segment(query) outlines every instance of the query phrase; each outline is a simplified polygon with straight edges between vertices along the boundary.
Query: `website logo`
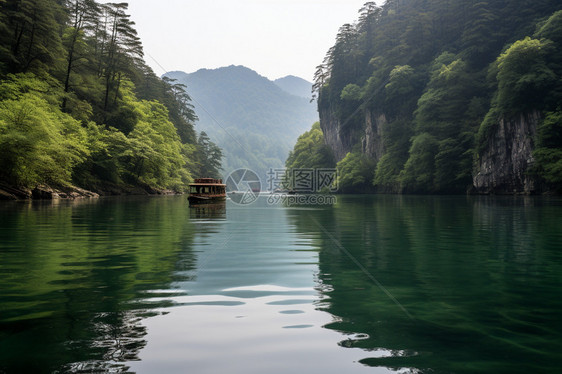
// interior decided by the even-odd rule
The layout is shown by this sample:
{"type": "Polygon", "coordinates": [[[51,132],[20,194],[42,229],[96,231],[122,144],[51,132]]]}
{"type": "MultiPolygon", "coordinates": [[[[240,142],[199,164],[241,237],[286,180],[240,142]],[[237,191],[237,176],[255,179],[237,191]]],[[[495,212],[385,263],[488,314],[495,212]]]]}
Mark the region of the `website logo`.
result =
{"type": "Polygon", "coordinates": [[[258,175],[253,170],[243,168],[242,169],[238,169],[230,173],[226,179],[226,189],[228,197],[235,203],[241,205],[247,205],[255,202],[258,198],[261,191],[261,181],[258,175]]]}

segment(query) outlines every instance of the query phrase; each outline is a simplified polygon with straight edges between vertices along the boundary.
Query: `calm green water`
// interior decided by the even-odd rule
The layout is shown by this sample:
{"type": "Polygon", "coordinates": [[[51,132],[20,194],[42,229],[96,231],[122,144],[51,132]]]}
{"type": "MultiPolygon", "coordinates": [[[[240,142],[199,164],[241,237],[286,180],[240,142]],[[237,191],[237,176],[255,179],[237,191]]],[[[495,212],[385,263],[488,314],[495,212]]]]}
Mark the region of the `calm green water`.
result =
{"type": "Polygon", "coordinates": [[[492,198],[476,197],[340,196],[334,206],[304,207],[268,206],[264,197],[248,207],[227,203],[226,208],[190,209],[184,197],[134,198],[52,203],[0,203],[0,373],[222,373],[386,373],[391,372],[452,373],[542,373],[559,371],[562,364],[562,200],[553,198],[492,198]]]}

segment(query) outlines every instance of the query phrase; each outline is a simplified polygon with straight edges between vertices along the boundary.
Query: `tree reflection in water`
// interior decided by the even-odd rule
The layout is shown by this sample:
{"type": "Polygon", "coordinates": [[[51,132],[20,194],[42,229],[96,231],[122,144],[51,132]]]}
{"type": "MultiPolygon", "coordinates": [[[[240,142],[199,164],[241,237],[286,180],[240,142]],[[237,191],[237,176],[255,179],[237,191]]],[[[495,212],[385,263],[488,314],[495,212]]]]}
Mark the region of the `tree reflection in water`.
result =
{"type": "Polygon", "coordinates": [[[437,373],[446,372],[466,373],[507,371],[516,372],[553,372],[559,362],[562,343],[557,335],[560,325],[559,311],[562,307],[560,296],[562,266],[557,258],[562,223],[559,218],[562,211],[561,200],[536,198],[440,197],[416,196],[339,196],[337,204],[333,208],[288,215],[300,231],[314,237],[321,249],[318,279],[327,298],[318,308],[335,316],[334,321],[324,327],[341,332],[347,337],[339,345],[365,350],[364,365],[437,373]],[[411,320],[382,289],[381,285],[412,315],[411,320]],[[372,277],[380,281],[380,286],[374,283],[372,277]]]}
{"type": "Polygon", "coordinates": [[[124,362],[138,360],[140,350],[146,345],[146,331],[141,322],[143,318],[154,315],[154,310],[172,305],[170,287],[173,282],[188,279],[197,261],[191,250],[194,231],[185,197],[156,198],[139,198],[86,200],[72,202],[60,201],[55,204],[37,203],[3,205],[0,235],[0,273],[3,279],[0,289],[0,372],[127,372],[124,362]]]}

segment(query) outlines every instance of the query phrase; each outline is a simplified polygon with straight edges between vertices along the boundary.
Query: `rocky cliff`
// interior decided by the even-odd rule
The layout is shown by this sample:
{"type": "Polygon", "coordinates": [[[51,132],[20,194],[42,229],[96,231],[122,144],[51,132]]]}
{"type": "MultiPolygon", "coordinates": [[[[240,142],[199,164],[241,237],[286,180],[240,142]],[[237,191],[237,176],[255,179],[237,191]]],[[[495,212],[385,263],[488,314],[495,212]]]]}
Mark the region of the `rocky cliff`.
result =
{"type": "Polygon", "coordinates": [[[478,155],[473,176],[473,184],[477,193],[492,194],[531,194],[539,192],[539,184],[528,172],[534,161],[532,153],[534,149],[534,139],[541,116],[540,112],[535,111],[530,113],[522,114],[510,120],[502,119],[487,139],[486,146],[478,155]]]}
{"type": "Polygon", "coordinates": [[[324,136],[325,143],[332,149],[336,162],[338,162],[343,159],[348,152],[350,152],[353,145],[351,142],[344,142],[340,136],[340,129],[341,125],[339,119],[334,115],[332,109],[319,108],[320,125],[324,136]]]}
{"type": "Polygon", "coordinates": [[[351,134],[349,131],[341,130],[341,125],[339,120],[330,109],[323,109],[319,110],[321,128],[323,132],[326,144],[332,149],[337,162],[343,159],[347,153],[352,151],[353,146],[359,142],[361,143],[361,152],[373,160],[378,161],[384,153],[382,137],[383,126],[386,122],[386,118],[384,114],[379,114],[368,110],[365,112],[364,125],[362,130],[351,134]]]}
{"type": "MultiPolygon", "coordinates": [[[[473,176],[473,192],[481,194],[531,194],[543,192],[543,185],[529,172],[533,162],[534,139],[542,115],[539,111],[521,114],[511,119],[501,119],[486,140],[484,148],[480,151],[476,161],[473,176]]],[[[369,111],[365,111],[364,125],[362,130],[354,136],[346,136],[345,131],[340,131],[341,124],[332,111],[325,109],[320,112],[321,125],[326,144],[332,149],[337,161],[343,159],[347,153],[352,151],[353,146],[360,140],[362,154],[377,162],[384,154],[384,148],[382,136],[383,128],[387,121],[385,115],[369,111]]]]}
{"type": "Polygon", "coordinates": [[[380,160],[384,153],[383,139],[382,136],[383,128],[387,121],[385,115],[376,113],[370,111],[366,111],[365,118],[365,126],[364,135],[362,135],[362,152],[370,158],[377,161],[380,160]]]}

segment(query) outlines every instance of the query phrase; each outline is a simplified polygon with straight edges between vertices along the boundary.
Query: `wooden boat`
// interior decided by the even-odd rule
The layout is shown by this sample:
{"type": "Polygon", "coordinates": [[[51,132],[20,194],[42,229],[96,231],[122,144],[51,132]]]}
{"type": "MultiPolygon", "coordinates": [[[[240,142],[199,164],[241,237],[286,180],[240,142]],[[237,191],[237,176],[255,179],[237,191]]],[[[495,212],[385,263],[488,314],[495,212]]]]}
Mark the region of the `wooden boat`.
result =
{"type": "Polygon", "coordinates": [[[223,184],[222,179],[206,178],[199,178],[189,185],[189,193],[188,200],[190,204],[213,203],[226,200],[226,184],[223,184]]]}

